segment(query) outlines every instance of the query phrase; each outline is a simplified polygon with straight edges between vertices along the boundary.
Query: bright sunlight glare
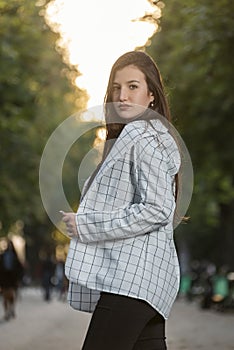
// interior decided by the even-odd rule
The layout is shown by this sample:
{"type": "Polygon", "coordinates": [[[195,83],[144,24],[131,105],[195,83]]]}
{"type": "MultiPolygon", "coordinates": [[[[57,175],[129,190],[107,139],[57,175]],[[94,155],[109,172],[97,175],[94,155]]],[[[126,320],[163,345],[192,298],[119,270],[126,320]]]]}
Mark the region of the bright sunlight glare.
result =
{"type": "Polygon", "coordinates": [[[104,0],[91,0],[87,1],[83,0],[54,0],[49,5],[47,9],[47,16],[51,24],[56,30],[60,32],[62,38],[60,45],[67,48],[70,62],[78,66],[81,76],[77,78],[76,82],[79,87],[87,90],[89,96],[88,107],[90,107],[102,104],[108,80],[109,73],[112,65],[117,58],[122,54],[126,52],[145,45],[156,29],[155,23],[135,21],[146,14],[153,13],[155,18],[161,17],[161,11],[159,7],[152,6],[147,0],[120,0],[116,1],[104,0]]]}

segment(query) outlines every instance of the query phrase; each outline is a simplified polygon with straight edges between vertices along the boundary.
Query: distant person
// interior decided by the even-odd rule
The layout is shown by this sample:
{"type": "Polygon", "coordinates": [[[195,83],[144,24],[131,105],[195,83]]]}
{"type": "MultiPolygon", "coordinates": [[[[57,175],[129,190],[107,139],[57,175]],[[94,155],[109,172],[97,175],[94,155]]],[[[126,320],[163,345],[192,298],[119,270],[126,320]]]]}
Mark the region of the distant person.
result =
{"type": "Polygon", "coordinates": [[[169,126],[170,113],[160,73],[155,63],[149,55],[138,50],[122,55],[114,64],[111,71],[104,104],[107,134],[102,161],[85,186],[77,214],[62,212],[68,233],[72,238],[66,264],[66,273],[70,282],[68,295],[71,305],[76,309],[93,313],[93,314],[82,350],[113,350],[148,349],[161,350],[166,349],[165,330],[165,321],[168,317],[179,288],[179,266],[173,238],[173,225],[178,187],[177,176],[181,162],[180,153],[169,126]]]}
{"type": "Polygon", "coordinates": [[[47,253],[45,253],[45,255],[42,260],[42,286],[44,294],[43,295],[44,300],[48,302],[51,300],[51,296],[52,288],[53,286],[52,281],[54,274],[55,265],[52,257],[51,254],[47,253]]]}
{"type": "Polygon", "coordinates": [[[59,300],[65,301],[64,300],[66,299],[67,291],[67,279],[65,275],[64,266],[64,261],[60,260],[59,259],[56,263],[54,278],[55,278],[55,282],[59,300]]]}
{"type": "Polygon", "coordinates": [[[4,312],[4,318],[7,320],[16,317],[16,311],[15,311],[17,295],[17,291],[23,276],[23,267],[18,257],[12,241],[7,240],[7,246],[4,252],[0,256],[0,284],[2,292],[4,312]]]}
{"type": "Polygon", "coordinates": [[[228,274],[228,268],[226,265],[222,265],[218,270],[216,275],[213,276],[213,281],[212,279],[213,285],[213,292],[212,299],[214,303],[214,304],[219,311],[223,311],[228,303],[228,299],[230,291],[229,281],[227,276],[228,274]]]}

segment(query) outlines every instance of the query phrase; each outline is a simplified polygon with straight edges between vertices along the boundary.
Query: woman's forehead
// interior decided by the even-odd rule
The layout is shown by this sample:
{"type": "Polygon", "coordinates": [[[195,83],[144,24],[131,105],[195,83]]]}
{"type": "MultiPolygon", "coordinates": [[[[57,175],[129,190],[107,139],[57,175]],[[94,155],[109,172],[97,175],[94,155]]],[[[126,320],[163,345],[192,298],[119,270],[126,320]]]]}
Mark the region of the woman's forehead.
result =
{"type": "Polygon", "coordinates": [[[140,82],[143,80],[145,80],[145,75],[137,66],[130,64],[132,65],[128,65],[116,71],[114,77],[114,82],[123,81],[135,80],[140,82]]]}

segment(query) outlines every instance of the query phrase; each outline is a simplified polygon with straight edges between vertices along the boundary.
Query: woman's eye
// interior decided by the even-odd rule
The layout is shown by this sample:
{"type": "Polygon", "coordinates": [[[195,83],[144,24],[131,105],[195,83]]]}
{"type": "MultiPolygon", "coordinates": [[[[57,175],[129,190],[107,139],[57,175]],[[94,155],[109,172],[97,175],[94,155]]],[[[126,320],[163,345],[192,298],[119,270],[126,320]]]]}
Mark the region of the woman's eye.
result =
{"type": "Polygon", "coordinates": [[[138,86],[134,84],[130,84],[132,85],[129,85],[129,88],[132,90],[136,89],[137,87],[138,89],[138,86]]]}
{"type": "Polygon", "coordinates": [[[117,91],[121,88],[118,86],[113,86],[112,89],[112,91],[117,91]]]}

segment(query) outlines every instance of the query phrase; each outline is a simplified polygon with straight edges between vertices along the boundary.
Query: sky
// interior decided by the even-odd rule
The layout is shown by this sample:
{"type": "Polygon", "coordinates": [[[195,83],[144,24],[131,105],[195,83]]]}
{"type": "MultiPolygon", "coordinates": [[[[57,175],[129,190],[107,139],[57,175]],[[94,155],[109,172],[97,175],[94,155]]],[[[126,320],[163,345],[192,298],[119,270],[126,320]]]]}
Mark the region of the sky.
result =
{"type": "Polygon", "coordinates": [[[116,1],[108,0],[54,0],[47,9],[47,13],[52,23],[62,35],[62,39],[60,45],[67,47],[69,55],[70,62],[78,66],[81,77],[77,78],[76,82],[79,87],[87,90],[89,96],[88,107],[93,107],[102,105],[110,70],[112,65],[117,58],[124,53],[144,45],[153,34],[155,30],[155,24],[141,21],[133,21],[149,13],[153,13],[160,18],[160,9],[151,5],[148,0],[120,0],[116,1]]]}

